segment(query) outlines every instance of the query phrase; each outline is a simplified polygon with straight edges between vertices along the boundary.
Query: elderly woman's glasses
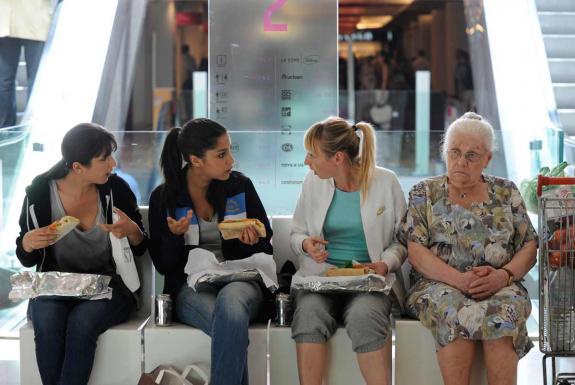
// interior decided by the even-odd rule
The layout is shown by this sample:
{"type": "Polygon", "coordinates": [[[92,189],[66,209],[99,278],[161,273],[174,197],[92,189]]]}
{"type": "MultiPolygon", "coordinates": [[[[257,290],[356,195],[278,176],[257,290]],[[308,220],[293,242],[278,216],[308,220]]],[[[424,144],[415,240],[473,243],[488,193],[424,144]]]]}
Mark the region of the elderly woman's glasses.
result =
{"type": "Polygon", "coordinates": [[[469,162],[473,163],[477,162],[482,158],[484,154],[482,154],[471,151],[464,154],[459,150],[457,149],[452,149],[447,151],[448,156],[450,160],[455,161],[459,160],[462,155],[469,162]]]}

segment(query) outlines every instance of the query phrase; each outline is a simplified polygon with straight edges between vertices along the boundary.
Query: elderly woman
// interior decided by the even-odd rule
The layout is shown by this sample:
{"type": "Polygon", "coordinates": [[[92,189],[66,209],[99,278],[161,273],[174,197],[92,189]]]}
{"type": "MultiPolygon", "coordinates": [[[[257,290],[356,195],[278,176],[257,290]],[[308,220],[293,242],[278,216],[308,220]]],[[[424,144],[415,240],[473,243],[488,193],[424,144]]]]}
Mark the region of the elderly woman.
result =
{"type": "Polygon", "coordinates": [[[445,135],[442,151],[447,167],[447,174],[427,179],[414,186],[410,193],[407,213],[398,236],[408,247],[408,258],[413,266],[411,287],[406,306],[409,312],[431,330],[436,342],[437,358],[445,384],[468,384],[476,344],[480,343],[483,349],[489,384],[516,384],[518,359],[524,356],[533,346],[527,335],[526,321],[531,311],[530,301],[527,291],[520,282],[536,262],[536,235],[517,187],[509,180],[483,174],[491,159],[494,147],[494,132],[492,126],[479,115],[469,112],[458,119],[449,127],[445,135]]]}

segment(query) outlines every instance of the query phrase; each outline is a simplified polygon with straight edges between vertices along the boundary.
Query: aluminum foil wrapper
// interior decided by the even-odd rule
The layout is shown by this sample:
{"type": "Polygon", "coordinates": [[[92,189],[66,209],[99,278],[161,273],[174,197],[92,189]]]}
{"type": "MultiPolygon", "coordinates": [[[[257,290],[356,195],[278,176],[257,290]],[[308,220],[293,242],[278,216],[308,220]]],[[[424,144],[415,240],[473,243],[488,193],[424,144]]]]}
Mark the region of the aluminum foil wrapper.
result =
{"type": "Polygon", "coordinates": [[[38,272],[24,271],[12,275],[10,279],[11,281],[12,289],[9,294],[9,299],[13,301],[27,299],[35,298],[39,296],[59,296],[93,300],[100,299],[112,299],[112,289],[108,286],[111,280],[110,276],[103,275],[57,272],[38,272]]]}
{"type": "Polygon", "coordinates": [[[295,275],[292,280],[291,288],[297,290],[303,290],[322,293],[345,292],[381,292],[388,295],[396,278],[394,273],[385,276],[374,274],[370,274],[362,276],[332,277],[313,276],[303,277],[295,275]]]}
{"type": "MultiPolygon", "coordinates": [[[[262,283],[264,282],[258,270],[255,269],[238,272],[235,272],[227,274],[218,274],[210,273],[206,274],[198,279],[196,283],[195,288],[197,290],[205,285],[220,287],[232,282],[243,282],[256,281],[262,283]]],[[[271,292],[275,292],[278,288],[275,285],[268,288],[271,292]]]]}

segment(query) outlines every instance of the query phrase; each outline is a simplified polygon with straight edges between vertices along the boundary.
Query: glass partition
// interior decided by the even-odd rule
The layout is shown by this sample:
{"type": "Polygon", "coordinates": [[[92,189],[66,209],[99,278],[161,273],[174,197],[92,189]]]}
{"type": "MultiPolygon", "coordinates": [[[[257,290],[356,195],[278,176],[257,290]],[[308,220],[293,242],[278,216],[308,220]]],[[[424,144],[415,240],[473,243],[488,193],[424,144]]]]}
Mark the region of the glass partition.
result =
{"type": "Polygon", "coordinates": [[[11,303],[7,298],[10,290],[10,276],[22,268],[15,255],[15,235],[18,227],[18,223],[7,223],[7,210],[12,205],[21,205],[21,202],[16,203],[12,200],[14,183],[21,161],[21,156],[28,140],[28,127],[23,125],[0,129],[0,256],[0,336],[6,336],[15,337],[19,328],[25,320],[26,302],[11,303]]]}

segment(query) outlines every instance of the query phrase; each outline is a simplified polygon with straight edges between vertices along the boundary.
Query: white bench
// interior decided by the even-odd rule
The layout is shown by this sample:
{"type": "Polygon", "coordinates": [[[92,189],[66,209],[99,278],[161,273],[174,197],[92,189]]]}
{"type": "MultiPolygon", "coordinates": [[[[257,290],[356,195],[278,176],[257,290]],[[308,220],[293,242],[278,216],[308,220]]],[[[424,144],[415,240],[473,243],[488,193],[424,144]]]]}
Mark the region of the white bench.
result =
{"type": "MultiPolygon", "coordinates": [[[[142,365],[142,338],[143,328],[151,312],[151,299],[154,292],[153,281],[154,268],[149,255],[146,251],[144,255],[135,258],[141,280],[140,298],[141,308],[126,322],[111,328],[98,337],[97,348],[93,368],[89,383],[91,385],[116,385],[135,384],[141,375],[142,365]]],[[[42,385],[36,360],[33,325],[30,321],[20,329],[20,372],[21,384],[28,385],[42,385]]],[[[140,210],[147,229],[147,207],[140,210]]]]}
{"type": "MultiPolygon", "coordinates": [[[[395,385],[411,385],[415,384],[438,385],[443,385],[443,382],[437,361],[435,351],[435,342],[430,331],[426,328],[417,320],[409,319],[396,319],[395,324],[396,339],[395,340],[395,385]]],[[[472,370],[470,385],[487,385],[487,377],[485,367],[483,363],[483,351],[478,343],[472,370]]]]}
{"type": "MultiPolygon", "coordinates": [[[[156,327],[150,319],[144,330],[144,368],[148,373],[161,363],[171,364],[181,370],[192,362],[210,362],[210,338],[200,330],[179,323],[169,327],[156,327]]],[[[291,328],[273,326],[273,321],[270,333],[270,371],[271,383],[275,385],[290,385],[299,384],[295,344],[291,337],[291,328]]],[[[344,328],[340,328],[329,342],[327,383],[334,385],[362,384],[363,381],[355,354],[352,349],[350,340],[344,328]]],[[[249,331],[248,368],[251,385],[266,385],[266,362],[267,329],[266,325],[258,324],[252,326],[249,331]]],[[[272,218],[274,257],[279,272],[286,260],[291,260],[297,267],[299,263],[288,244],[291,224],[291,216],[278,216],[272,218]]],[[[391,338],[386,346],[389,359],[389,367],[391,371],[391,338]]]]}

